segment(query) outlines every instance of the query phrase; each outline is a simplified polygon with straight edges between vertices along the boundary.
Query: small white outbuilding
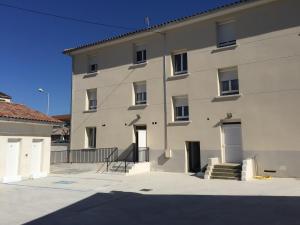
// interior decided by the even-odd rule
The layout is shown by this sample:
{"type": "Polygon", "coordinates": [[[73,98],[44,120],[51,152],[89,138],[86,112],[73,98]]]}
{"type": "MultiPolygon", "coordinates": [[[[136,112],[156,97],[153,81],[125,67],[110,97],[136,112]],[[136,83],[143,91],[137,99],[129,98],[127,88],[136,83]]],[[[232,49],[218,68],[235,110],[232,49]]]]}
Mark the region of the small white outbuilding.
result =
{"type": "Polygon", "coordinates": [[[51,134],[53,125],[61,123],[60,121],[29,108],[24,105],[20,104],[11,103],[9,97],[5,101],[0,99],[0,181],[5,182],[13,182],[28,178],[37,178],[47,176],[50,169],[50,160],[51,134]]]}

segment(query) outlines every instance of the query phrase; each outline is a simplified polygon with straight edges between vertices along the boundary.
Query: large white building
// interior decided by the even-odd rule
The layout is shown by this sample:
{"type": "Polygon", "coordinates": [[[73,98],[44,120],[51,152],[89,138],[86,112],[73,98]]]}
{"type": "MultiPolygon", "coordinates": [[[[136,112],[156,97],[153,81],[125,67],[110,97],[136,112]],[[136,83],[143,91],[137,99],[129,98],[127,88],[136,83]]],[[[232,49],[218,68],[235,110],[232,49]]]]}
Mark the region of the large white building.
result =
{"type": "Polygon", "coordinates": [[[137,161],[140,151],[148,147],[151,170],[180,172],[197,171],[206,166],[210,158],[218,158],[220,162],[240,163],[245,159],[250,158],[255,159],[257,174],[290,177],[299,177],[300,139],[300,75],[300,0],[249,0],[239,2],[144,29],[81,46],[65,50],[64,53],[72,57],[72,114],[71,149],[107,147],[117,146],[124,157],[128,151],[133,151],[137,161]]]}

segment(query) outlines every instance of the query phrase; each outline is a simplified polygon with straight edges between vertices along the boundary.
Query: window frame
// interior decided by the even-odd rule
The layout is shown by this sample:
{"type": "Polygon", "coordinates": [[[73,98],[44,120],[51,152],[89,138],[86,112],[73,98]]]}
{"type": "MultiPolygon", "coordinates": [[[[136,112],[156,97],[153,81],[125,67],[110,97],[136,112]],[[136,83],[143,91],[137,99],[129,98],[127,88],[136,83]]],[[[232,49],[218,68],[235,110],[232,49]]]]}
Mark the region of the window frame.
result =
{"type": "Polygon", "coordinates": [[[91,149],[92,149],[96,148],[97,140],[96,141],[97,137],[97,127],[86,127],[86,148],[91,149]],[[90,136],[91,135],[93,136],[90,136]]]}
{"type": "Polygon", "coordinates": [[[177,96],[173,97],[173,121],[177,122],[180,121],[189,121],[190,117],[189,113],[189,109],[188,96],[177,96]],[[176,102],[180,99],[186,99],[187,104],[185,105],[177,105],[176,102]],[[177,112],[181,112],[181,115],[177,115],[180,114],[177,112]]]}
{"type": "Polygon", "coordinates": [[[96,63],[92,63],[94,64],[89,64],[89,73],[97,73],[98,71],[98,64],[96,63]],[[95,68],[93,71],[92,67],[95,66],[95,68]]]}
{"type": "Polygon", "coordinates": [[[147,62],[147,52],[146,48],[142,48],[140,49],[136,49],[135,54],[135,63],[137,64],[141,64],[147,62]],[[138,53],[141,53],[141,60],[138,60],[138,53]]]}
{"type": "Polygon", "coordinates": [[[86,92],[87,104],[86,109],[89,111],[97,110],[98,106],[97,108],[97,88],[92,88],[94,89],[87,89],[86,92]],[[89,92],[93,92],[91,91],[95,91],[95,95],[94,93],[96,99],[90,99],[90,97],[89,92]]]}
{"type": "Polygon", "coordinates": [[[179,75],[185,74],[188,73],[188,56],[187,51],[183,51],[181,52],[177,52],[173,53],[173,74],[174,76],[179,75]],[[176,71],[176,56],[180,56],[180,67],[181,67],[179,71],[176,71]],[[186,66],[185,64],[186,69],[184,71],[184,55],[186,55],[186,66]]]}
{"type": "Polygon", "coordinates": [[[235,27],[236,21],[233,19],[228,20],[219,22],[216,23],[217,37],[217,48],[222,48],[236,45],[237,41],[236,34],[236,26],[235,27]],[[235,40],[229,40],[221,42],[220,41],[220,34],[221,36],[220,27],[223,25],[227,24],[229,23],[233,23],[234,29],[234,31],[235,33],[233,34],[235,38],[233,39],[235,40]]]}
{"type": "Polygon", "coordinates": [[[134,95],[134,105],[143,105],[147,104],[147,88],[146,81],[141,81],[143,82],[135,82],[133,83],[134,95]],[[137,91],[137,87],[144,85],[145,87],[145,91],[137,91]],[[141,99],[138,98],[141,97],[141,99]]]}
{"type": "Polygon", "coordinates": [[[231,67],[229,68],[219,69],[218,72],[219,92],[219,96],[225,96],[236,95],[240,94],[239,81],[238,72],[238,68],[236,67],[231,67]],[[228,79],[224,80],[220,79],[225,75],[221,73],[229,72],[232,71],[234,72],[236,76],[235,79],[228,79]],[[228,90],[224,91],[223,88],[223,82],[228,82],[228,90]],[[236,81],[237,83],[237,89],[232,89],[232,85],[233,81],[236,81]]]}

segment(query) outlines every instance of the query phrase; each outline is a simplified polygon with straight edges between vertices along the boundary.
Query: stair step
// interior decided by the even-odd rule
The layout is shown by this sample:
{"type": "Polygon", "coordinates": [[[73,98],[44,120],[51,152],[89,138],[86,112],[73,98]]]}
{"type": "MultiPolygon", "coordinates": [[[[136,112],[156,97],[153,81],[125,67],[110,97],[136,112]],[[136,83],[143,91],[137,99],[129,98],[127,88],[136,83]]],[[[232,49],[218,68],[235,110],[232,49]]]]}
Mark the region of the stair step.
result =
{"type": "Polygon", "coordinates": [[[233,168],[234,169],[228,168],[213,168],[213,170],[211,171],[216,172],[222,172],[226,173],[224,172],[233,173],[240,173],[241,171],[241,169],[237,169],[233,168]]]}
{"type": "Polygon", "coordinates": [[[220,172],[215,172],[213,171],[211,175],[214,176],[230,177],[241,177],[241,172],[237,173],[220,172]]]}
{"type": "Polygon", "coordinates": [[[239,177],[234,177],[220,176],[211,176],[211,179],[219,179],[234,180],[241,180],[241,178],[239,177]]]}
{"type": "Polygon", "coordinates": [[[241,164],[218,164],[213,166],[215,167],[213,168],[224,169],[242,169],[242,168],[241,164]]]}

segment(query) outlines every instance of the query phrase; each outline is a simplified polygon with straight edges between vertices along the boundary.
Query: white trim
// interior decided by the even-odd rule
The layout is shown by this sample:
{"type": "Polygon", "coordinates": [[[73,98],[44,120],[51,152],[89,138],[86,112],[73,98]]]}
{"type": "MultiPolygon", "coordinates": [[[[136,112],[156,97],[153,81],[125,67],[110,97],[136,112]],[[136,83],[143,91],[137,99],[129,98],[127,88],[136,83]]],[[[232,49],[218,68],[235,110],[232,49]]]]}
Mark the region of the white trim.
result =
{"type": "Polygon", "coordinates": [[[2,178],[2,182],[4,183],[8,183],[21,181],[21,176],[6,177],[6,176],[2,178]]]}

